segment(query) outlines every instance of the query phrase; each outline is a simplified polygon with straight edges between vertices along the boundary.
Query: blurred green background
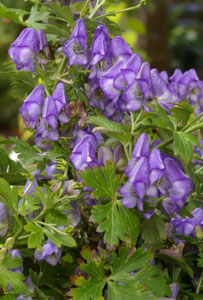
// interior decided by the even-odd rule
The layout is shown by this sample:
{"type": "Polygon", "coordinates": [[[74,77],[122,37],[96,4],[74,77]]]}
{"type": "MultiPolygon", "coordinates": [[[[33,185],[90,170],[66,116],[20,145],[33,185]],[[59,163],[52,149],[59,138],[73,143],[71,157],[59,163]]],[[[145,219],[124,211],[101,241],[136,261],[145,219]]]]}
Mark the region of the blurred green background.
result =
{"type": "MultiPolygon", "coordinates": [[[[152,67],[157,67],[159,71],[166,70],[171,74],[175,68],[179,68],[184,71],[190,68],[195,68],[200,78],[203,79],[203,0],[149,0],[149,4],[139,10],[129,12],[120,14],[111,18],[111,20],[117,23],[122,28],[123,36],[134,51],[140,53],[144,60],[148,60],[152,67]]],[[[22,126],[18,116],[18,109],[23,100],[22,98],[10,89],[11,79],[9,76],[0,76],[0,134],[6,136],[17,135],[21,134],[22,126]]],[[[7,53],[10,45],[15,39],[23,28],[6,19],[0,18],[0,72],[4,69],[9,68],[10,60],[7,53]]],[[[136,5],[139,1],[131,0],[122,1],[116,0],[106,0],[105,11],[113,11],[136,5]]],[[[29,11],[31,5],[31,1],[17,0],[1,0],[0,2],[11,8],[21,8],[29,11]]]]}

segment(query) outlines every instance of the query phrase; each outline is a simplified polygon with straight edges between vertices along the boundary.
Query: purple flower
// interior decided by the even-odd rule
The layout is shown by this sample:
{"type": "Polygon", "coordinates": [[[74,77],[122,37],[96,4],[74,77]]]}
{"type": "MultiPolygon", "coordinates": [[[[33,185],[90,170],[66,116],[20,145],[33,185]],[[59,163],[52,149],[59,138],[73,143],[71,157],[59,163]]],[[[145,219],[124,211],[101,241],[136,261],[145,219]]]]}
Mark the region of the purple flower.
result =
{"type": "Polygon", "coordinates": [[[92,167],[98,164],[97,163],[97,162],[95,154],[96,152],[98,143],[96,138],[92,135],[90,134],[86,134],[85,137],[84,135],[78,144],[77,143],[73,150],[71,156],[70,154],[70,159],[73,164],[77,170],[83,170],[88,167],[92,167]]]}
{"type": "Polygon", "coordinates": [[[48,43],[45,35],[43,31],[41,30],[37,31],[33,28],[25,28],[21,33],[15,41],[11,45],[11,47],[8,52],[10,57],[16,64],[17,71],[18,70],[22,69],[25,71],[29,71],[33,72],[35,67],[34,64],[34,59],[37,59],[40,64],[42,64],[47,63],[49,54],[48,45],[48,43]]]}
{"type": "Polygon", "coordinates": [[[91,72],[89,76],[89,79],[100,79],[101,75],[111,67],[112,63],[111,64],[110,53],[110,40],[109,36],[108,31],[105,25],[99,25],[95,30],[92,44],[90,48],[90,64],[92,67],[91,72]]]}
{"type": "Polygon", "coordinates": [[[114,59],[115,60],[122,60],[126,61],[130,58],[133,53],[132,51],[125,41],[121,36],[117,36],[113,38],[111,42],[111,52],[114,59]]]}
{"type": "Polygon", "coordinates": [[[4,203],[0,202],[0,237],[3,237],[6,233],[8,229],[9,222],[8,221],[8,211],[7,207],[4,203]]]}
{"type": "Polygon", "coordinates": [[[173,107],[173,103],[176,103],[178,99],[176,91],[171,88],[169,84],[165,79],[163,75],[161,76],[158,71],[157,69],[152,69],[151,72],[151,78],[152,88],[151,86],[152,92],[152,97],[157,99],[159,104],[168,112],[171,107],[173,107]]]}
{"type": "MultiPolygon", "coordinates": [[[[148,202],[152,208],[156,208],[156,199],[162,197],[162,208],[170,215],[180,210],[185,204],[186,200],[190,193],[192,188],[192,182],[189,177],[185,175],[180,164],[173,158],[161,153],[159,149],[153,149],[150,154],[149,141],[147,136],[144,132],[139,138],[133,150],[132,158],[129,162],[125,170],[125,174],[129,178],[126,184],[119,189],[120,194],[123,196],[122,202],[125,207],[131,208],[137,205],[140,211],[144,211],[144,202],[148,202]]],[[[154,211],[151,210],[144,214],[147,219],[153,215],[154,211]]]]}
{"type": "Polygon", "coordinates": [[[46,243],[42,246],[42,251],[41,251],[38,249],[35,250],[35,262],[36,260],[39,261],[44,260],[49,264],[53,266],[55,266],[60,260],[61,252],[61,248],[59,248],[48,239],[46,243]]]}
{"type": "Polygon", "coordinates": [[[177,234],[181,234],[187,236],[195,237],[195,230],[197,226],[199,226],[203,233],[203,207],[199,207],[192,211],[193,218],[187,217],[185,219],[177,215],[175,219],[173,218],[170,223],[171,224],[174,226],[175,232],[177,234]]]}
{"type": "Polygon", "coordinates": [[[57,109],[58,114],[58,118],[59,122],[63,123],[67,123],[69,122],[69,118],[67,112],[68,107],[67,102],[67,97],[65,93],[65,88],[63,83],[61,82],[59,82],[56,87],[53,93],[53,98],[55,102],[57,109]]]}
{"type": "MultiPolygon", "coordinates": [[[[194,148],[194,153],[196,153],[201,157],[199,158],[203,159],[203,140],[201,139],[199,143],[200,147],[200,148],[196,146],[194,148]]],[[[196,166],[201,165],[203,164],[203,161],[196,159],[195,158],[194,163],[196,166]]]]}
{"type": "Polygon", "coordinates": [[[28,96],[25,100],[23,104],[20,108],[19,113],[20,111],[21,116],[27,125],[32,129],[34,129],[36,126],[39,120],[44,102],[44,87],[43,85],[39,85],[34,88],[34,89],[28,96]]]}
{"type": "Polygon", "coordinates": [[[58,121],[57,123],[58,115],[57,108],[54,100],[53,97],[49,96],[46,99],[42,114],[42,118],[37,128],[35,139],[36,143],[39,147],[43,147],[43,141],[47,142],[46,141],[48,138],[48,141],[57,141],[59,137],[58,131],[57,129],[58,121]]]}
{"type": "Polygon", "coordinates": [[[70,65],[77,64],[84,66],[82,65],[87,65],[88,61],[87,42],[87,37],[86,28],[83,19],[78,19],[71,35],[70,40],[65,43],[64,46],[64,54],[68,57],[70,65]]]}
{"type": "Polygon", "coordinates": [[[72,207],[72,209],[66,210],[64,212],[67,217],[67,218],[72,226],[75,227],[79,224],[81,220],[81,216],[80,211],[78,207],[76,202],[72,201],[70,204],[72,207]]]}

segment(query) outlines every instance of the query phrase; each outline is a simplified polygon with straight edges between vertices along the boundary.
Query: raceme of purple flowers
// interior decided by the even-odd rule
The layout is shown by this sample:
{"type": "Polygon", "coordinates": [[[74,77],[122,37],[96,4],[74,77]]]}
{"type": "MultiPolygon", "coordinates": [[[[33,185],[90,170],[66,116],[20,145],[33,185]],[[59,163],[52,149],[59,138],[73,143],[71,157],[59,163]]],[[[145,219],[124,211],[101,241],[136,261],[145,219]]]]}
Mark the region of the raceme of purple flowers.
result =
{"type": "Polygon", "coordinates": [[[144,132],[137,141],[132,154],[132,158],[129,162],[125,170],[125,174],[129,178],[125,185],[120,188],[119,192],[123,197],[122,202],[125,207],[130,208],[137,206],[140,211],[144,211],[144,204],[147,203],[151,205],[152,209],[145,215],[148,219],[153,213],[153,207],[156,207],[158,199],[161,199],[162,208],[169,216],[179,211],[185,204],[187,198],[192,190],[193,184],[189,177],[185,175],[181,164],[175,159],[163,153],[161,153],[159,149],[155,148],[151,151],[148,137],[144,132]]]}
{"type": "MultiPolygon", "coordinates": [[[[194,107],[196,114],[203,112],[203,82],[199,80],[194,69],[182,73],[178,68],[170,78],[165,70],[160,73],[157,69],[150,69],[149,63],[142,61],[140,54],[134,54],[122,37],[117,36],[110,40],[108,31],[105,25],[100,25],[96,28],[89,51],[86,27],[84,22],[81,18],[77,20],[69,40],[64,43],[64,53],[68,59],[68,65],[81,66],[91,71],[87,79],[86,92],[90,100],[90,105],[100,108],[103,112],[105,116],[119,122],[122,121],[124,112],[140,110],[139,109],[151,100],[156,99],[161,106],[169,113],[169,109],[176,103],[186,100],[194,107]]],[[[21,69],[34,71],[35,59],[40,64],[47,63],[48,59],[48,44],[45,35],[42,30],[37,31],[31,28],[23,29],[21,34],[11,46],[9,50],[9,54],[11,58],[16,64],[17,69],[21,69]],[[42,52],[45,56],[42,60],[42,52]]],[[[44,109],[43,118],[38,131],[37,138],[39,145],[44,136],[48,137],[52,140],[56,140],[58,137],[56,121],[57,117],[55,111],[55,106],[49,97],[44,109]],[[48,123],[49,129],[43,136],[42,132],[48,123]],[[52,121],[47,122],[47,114],[52,116],[52,121]],[[47,111],[47,106],[51,108],[47,111]]],[[[38,89],[38,94],[35,99],[26,99],[27,103],[21,113],[25,121],[29,122],[30,127],[34,128],[38,119],[43,104],[42,87],[38,89]],[[28,103],[32,101],[32,106],[28,103]],[[30,113],[28,107],[31,108],[30,113]]],[[[59,119],[67,123],[67,117],[62,109],[59,119]]],[[[57,114],[60,110],[60,106],[57,105],[57,114]]],[[[37,91],[33,90],[35,96],[37,91]]]]}

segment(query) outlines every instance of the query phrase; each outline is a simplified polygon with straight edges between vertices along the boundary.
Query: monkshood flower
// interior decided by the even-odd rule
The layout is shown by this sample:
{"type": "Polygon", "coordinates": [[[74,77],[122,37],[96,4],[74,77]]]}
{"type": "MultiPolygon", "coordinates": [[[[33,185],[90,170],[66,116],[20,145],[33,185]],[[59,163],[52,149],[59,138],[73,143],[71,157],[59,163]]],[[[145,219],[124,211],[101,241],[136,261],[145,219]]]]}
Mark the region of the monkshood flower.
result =
{"type": "Polygon", "coordinates": [[[151,89],[152,93],[151,97],[157,99],[159,104],[168,112],[171,107],[173,107],[173,103],[175,103],[178,101],[178,97],[177,92],[173,89],[171,87],[167,81],[166,82],[166,77],[168,76],[162,75],[166,73],[159,74],[158,70],[156,69],[152,69],[151,72],[151,85],[152,83],[151,89]]]}
{"type": "Polygon", "coordinates": [[[53,141],[57,141],[59,137],[58,131],[57,128],[58,123],[57,121],[58,117],[58,113],[55,101],[54,101],[53,97],[49,96],[46,99],[44,107],[43,106],[42,118],[37,128],[36,134],[35,137],[35,141],[38,146],[43,148],[43,141],[45,140],[53,141]]]}
{"type": "Polygon", "coordinates": [[[9,222],[8,221],[8,211],[7,207],[4,203],[0,202],[0,237],[3,237],[6,233],[8,229],[9,222]]]}
{"type": "Polygon", "coordinates": [[[88,62],[87,42],[87,34],[85,25],[83,19],[78,19],[71,35],[70,40],[67,41],[64,45],[64,54],[68,57],[69,61],[69,65],[78,64],[83,66],[87,64],[88,62]]]}
{"type": "MultiPolygon", "coordinates": [[[[148,136],[144,133],[139,138],[133,150],[132,158],[129,162],[126,168],[125,173],[129,178],[125,185],[121,187],[119,191],[123,197],[122,204],[128,208],[131,208],[137,205],[140,211],[144,211],[144,202],[149,202],[152,206],[156,205],[151,200],[162,197],[162,208],[170,215],[173,213],[178,212],[184,205],[192,189],[192,181],[186,176],[181,168],[179,163],[173,158],[161,153],[159,149],[154,148],[150,154],[150,148],[148,136]]],[[[145,217],[149,217],[154,213],[151,211],[150,215],[145,217]]]]}
{"type": "Polygon", "coordinates": [[[112,65],[110,57],[111,56],[110,51],[110,40],[108,31],[106,26],[104,25],[100,25],[95,29],[93,40],[90,49],[90,64],[92,67],[91,72],[89,76],[89,79],[100,79],[101,75],[109,69],[112,65]]]}
{"type": "Polygon", "coordinates": [[[74,148],[71,155],[70,154],[70,159],[73,164],[77,170],[83,170],[88,167],[89,168],[93,167],[93,166],[97,165],[97,162],[95,154],[96,152],[98,143],[96,137],[91,134],[86,134],[74,148]]]}
{"type": "Polygon", "coordinates": [[[111,52],[112,56],[115,61],[119,61],[121,60],[126,61],[130,58],[133,53],[132,51],[125,41],[121,36],[117,36],[113,38],[111,42],[111,52]]]}
{"type": "Polygon", "coordinates": [[[46,243],[42,246],[42,251],[41,251],[38,249],[35,250],[35,261],[40,261],[44,260],[49,264],[53,266],[54,266],[60,261],[61,253],[61,248],[59,248],[48,239],[46,243]]]}
{"type": "Polygon", "coordinates": [[[170,86],[177,92],[181,102],[189,93],[191,88],[192,87],[193,87],[193,84],[197,82],[198,78],[198,77],[195,70],[193,69],[191,69],[183,73],[182,72],[181,70],[177,69],[176,69],[174,73],[170,78],[171,82],[170,86]],[[190,86],[191,84],[192,86],[190,86]]]}
{"type": "Polygon", "coordinates": [[[25,126],[26,125],[32,129],[34,129],[36,126],[39,120],[44,102],[44,87],[43,85],[39,85],[34,88],[34,89],[28,96],[25,100],[19,111],[21,116],[25,122],[25,126]]]}
{"type": "Polygon", "coordinates": [[[59,82],[56,87],[53,93],[53,98],[55,102],[57,109],[58,115],[58,119],[60,123],[67,123],[69,122],[69,118],[67,113],[68,107],[67,101],[67,97],[65,93],[65,88],[63,83],[61,82],[59,82]]]}
{"type": "Polygon", "coordinates": [[[15,41],[11,45],[11,47],[8,52],[10,57],[16,64],[17,71],[18,70],[22,69],[25,71],[29,71],[33,72],[35,68],[34,63],[35,65],[35,60],[33,59],[37,59],[38,63],[41,64],[45,64],[48,62],[48,58],[49,54],[48,43],[45,34],[42,30],[36,31],[36,29],[32,28],[25,28],[21,33],[15,41]]]}
{"type": "Polygon", "coordinates": [[[189,88],[189,96],[188,94],[187,99],[189,99],[189,104],[192,105],[196,114],[197,115],[198,115],[203,112],[203,81],[201,81],[197,80],[199,81],[194,82],[196,81],[191,82],[189,88]]]}
{"type": "Polygon", "coordinates": [[[198,207],[200,208],[197,208],[191,212],[193,216],[192,218],[188,217],[185,218],[185,219],[178,215],[177,215],[175,219],[173,218],[170,223],[171,224],[173,225],[176,234],[181,234],[187,236],[196,237],[196,227],[199,226],[203,233],[203,207],[198,207]]]}

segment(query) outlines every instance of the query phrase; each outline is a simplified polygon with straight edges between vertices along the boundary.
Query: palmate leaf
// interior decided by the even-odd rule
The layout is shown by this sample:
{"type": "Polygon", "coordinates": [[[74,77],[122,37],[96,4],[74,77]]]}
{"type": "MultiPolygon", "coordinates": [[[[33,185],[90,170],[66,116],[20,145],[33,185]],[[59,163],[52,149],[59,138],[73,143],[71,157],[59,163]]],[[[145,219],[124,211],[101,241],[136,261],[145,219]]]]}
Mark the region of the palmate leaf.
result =
{"type": "Polygon", "coordinates": [[[3,197],[3,200],[5,203],[9,208],[13,208],[16,212],[18,208],[18,191],[16,187],[15,188],[11,188],[8,182],[2,178],[0,178],[0,195],[4,196],[3,197]]]}
{"type": "Polygon", "coordinates": [[[188,162],[192,160],[193,156],[193,152],[194,148],[193,145],[195,145],[199,146],[197,137],[194,136],[185,132],[176,131],[174,134],[174,153],[178,155],[179,154],[182,159],[186,162],[188,162]]]}
{"type": "Polygon", "coordinates": [[[22,293],[26,294],[27,288],[26,284],[23,282],[24,278],[24,276],[15,272],[13,272],[7,269],[15,269],[21,266],[21,260],[18,258],[11,260],[10,261],[11,255],[8,255],[3,262],[0,263],[0,283],[5,291],[7,290],[7,287],[9,283],[17,293],[22,293]]]}
{"type": "Polygon", "coordinates": [[[124,207],[120,201],[113,201],[105,205],[99,205],[95,206],[95,209],[91,217],[92,221],[98,224],[97,231],[100,232],[105,232],[104,237],[105,242],[112,246],[119,244],[119,239],[131,245],[135,245],[136,243],[139,232],[138,228],[139,220],[130,210],[124,207]]]}
{"type": "Polygon", "coordinates": [[[83,262],[80,266],[80,269],[90,276],[87,281],[83,276],[73,276],[73,282],[76,287],[69,292],[72,300],[91,300],[95,299],[99,300],[103,300],[104,290],[107,283],[108,296],[108,300],[121,300],[125,299],[132,300],[154,300],[158,297],[170,296],[170,288],[165,284],[165,279],[157,276],[158,271],[157,267],[153,267],[149,262],[153,256],[149,250],[145,251],[142,247],[132,253],[128,248],[120,248],[118,255],[114,253],[110,262],[105,266],[104,262],[99,261],[99,255],[96,259],[95,263],[90,256],[86,256],[87,263],[83,262]],[[108,270],[109,275],[105,274],[104,270],[108,270]]]}
{"type": "Polygon", "coordinates": [[[100,168],[94,167],[93,170],[87,168],[82,172],[80,174],[80,178],[83,179],[83,182],[85,186],[89,187],[94,189],[92,196],[99,199],[103,197],[103,198],[112,199],[115,197],[115,193],[117,190],[120,184],[119,179],[120,179],[119,175],[116,175],[116,166],[111,163],[112,162],[107,162],[106,165],[100,168]]]}
{"type": "Polygon", "coordinates": [[[43,29],[43,31],[46,27],[46,24],[43,23],[46,21],[48,21],[48,18],[50,14],[49,11],[46,10],[46,8],[42,8],[39,12],[35,6],[34,5],[31,9],[30,15],[28,19],[25,22],[28,27],[32,27],[36,29],[36,30],[43,29]]]}

